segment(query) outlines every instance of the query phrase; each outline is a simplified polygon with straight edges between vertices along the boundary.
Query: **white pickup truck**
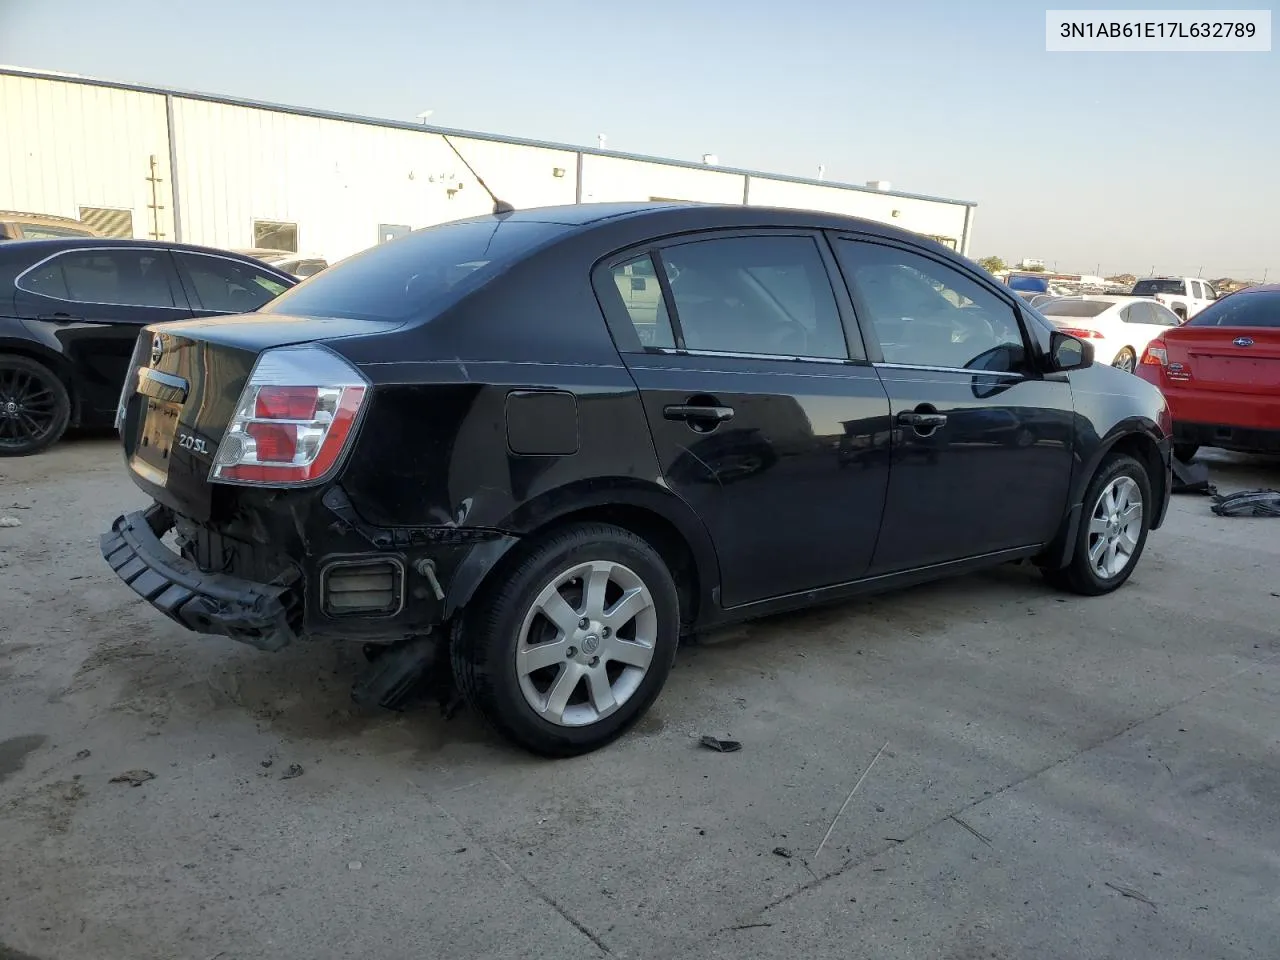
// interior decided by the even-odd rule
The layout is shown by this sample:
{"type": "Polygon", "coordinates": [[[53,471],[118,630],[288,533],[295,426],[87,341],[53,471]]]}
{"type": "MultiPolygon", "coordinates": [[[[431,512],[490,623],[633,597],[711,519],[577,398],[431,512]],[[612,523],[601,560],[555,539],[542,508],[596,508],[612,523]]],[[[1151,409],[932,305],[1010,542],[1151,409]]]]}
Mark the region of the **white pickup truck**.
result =
{"type": "Polygon", "coordinates": [[[1137,280],[1131,292],[1133,296],[1152,297],[1179,316],[1183,322],[1194,316],[1217,299],[1219,295],[1209,283],[1198,278],[1176,277],[1154,277],[1137,280]]]}

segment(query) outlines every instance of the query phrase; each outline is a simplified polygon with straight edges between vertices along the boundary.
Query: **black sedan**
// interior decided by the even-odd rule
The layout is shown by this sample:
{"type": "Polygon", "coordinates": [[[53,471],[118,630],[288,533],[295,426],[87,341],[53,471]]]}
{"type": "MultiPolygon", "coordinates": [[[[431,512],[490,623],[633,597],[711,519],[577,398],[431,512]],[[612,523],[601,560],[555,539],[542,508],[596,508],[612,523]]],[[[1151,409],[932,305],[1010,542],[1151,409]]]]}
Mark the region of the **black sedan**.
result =
{"type": "Polygon", "coordinates": [[[67,428],[111,425],[137,336],[146,324],[203,316],[250,312],[299,282],[296,278],[251,258],[207,248],[170,243],[87,237],[12,241],[0,245],[0,457],[36,454],[57,442],[67,428]]]}
{"type": "Polygon", "coordinates": [[[1169,410],[1157,388],[1093,360],[1090,344],[1062,333],[979,267],[934,242],[882,224],[809,212],[691,204],[581,205],[498,214],[433,227],[369,250],[307,281],[249,316],[153,325],[139,345],[120,417],[129,474],[155,503],[118,519],[100,541],[105,559],[138,594],[185,627],[275,650],[299,637],[363,641],[373,660],[355,688],[360,699],[394,706],[434,663],[496,729],[531,751],[559,756],[597,748],[626,730],[660,694],[681,637],[716,625],[1026,559],[1057,586],[1092,596],[1123,585],[1167,511],[1170,486],[1169,410]],[[636,296],[635,277],[658,279],[656,296],[636,296]],[[159,540],[175,529],[179,553],[159,540]]]}

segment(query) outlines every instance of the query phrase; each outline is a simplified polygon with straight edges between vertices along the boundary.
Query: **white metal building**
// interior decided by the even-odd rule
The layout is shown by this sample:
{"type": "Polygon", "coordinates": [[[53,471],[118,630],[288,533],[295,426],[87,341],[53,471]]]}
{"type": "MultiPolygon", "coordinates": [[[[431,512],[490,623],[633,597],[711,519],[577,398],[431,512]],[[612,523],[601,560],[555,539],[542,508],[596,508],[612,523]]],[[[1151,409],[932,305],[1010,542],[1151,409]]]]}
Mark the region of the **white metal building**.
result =
{"type": "Polygon", "coordinates": [[[91,222],[115,236],[170,239],[230,249],[264,247],[318,254],[333,261],[416,228],[489,212],[493,206],[467,165],[503,200],[518,208],[580,202],[670,199],[816,209],[888,222],[937,239],[967,254],[974,203],[585,148],[45,73],[3,67],[0,71],[0,209],[66,216],[91,222]]]}

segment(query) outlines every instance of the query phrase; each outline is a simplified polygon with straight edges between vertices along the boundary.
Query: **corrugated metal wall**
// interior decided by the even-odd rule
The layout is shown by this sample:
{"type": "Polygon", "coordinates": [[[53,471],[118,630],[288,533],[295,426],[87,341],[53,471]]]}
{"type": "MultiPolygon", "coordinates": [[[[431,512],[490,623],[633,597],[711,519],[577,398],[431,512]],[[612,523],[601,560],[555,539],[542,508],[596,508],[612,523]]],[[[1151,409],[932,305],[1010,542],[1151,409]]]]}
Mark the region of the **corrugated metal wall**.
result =
{"type": "Polygon", "coordinates": [[[963,251],[968,208],[965,204],[772,178],[753,174],[458,135],[335,118],[42,77],[0,74],[0,113],[6,122],[0,144],[0,207],[77,217],[83,208],[103,208],[87,214],[102,219],[114,208],[131,211],[134,237],[148,237],[153,229],[150,157],[157,159],[159,231],[166,238],[175,238],[174,208],[182,241],[230,249],[256,247],[254,221],[273,221],[295,227],[298,250],[336,260],[379,242],[381,229],[415,228],[488,212],[493,204],[449,144],[449,140],[500,197],[518,208],[582,202],[690,200],[805,208],[866,217],[952,241],[963,251]]]}
{"type": "Polygon", "coordinates": [[[159,229],[166,239],[174,239],[165,98],[159,95],[37,78],[0,75],[0,208],[78,218],[81,207],[131,209],[134,236],[147,239],[153,229],[150,157],[156,157],[158,182],[159,229]]]}

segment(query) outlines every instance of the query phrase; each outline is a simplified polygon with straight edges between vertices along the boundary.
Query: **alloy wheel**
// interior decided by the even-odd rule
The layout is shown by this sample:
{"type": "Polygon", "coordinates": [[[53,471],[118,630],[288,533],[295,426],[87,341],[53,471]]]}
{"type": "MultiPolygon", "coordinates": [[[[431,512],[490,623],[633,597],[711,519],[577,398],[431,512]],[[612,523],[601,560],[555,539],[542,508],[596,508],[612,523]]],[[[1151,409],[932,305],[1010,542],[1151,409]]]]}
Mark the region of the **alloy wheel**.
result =
{"type": "Polygon", "coordinates": [[[614,713],[638,691],[651,665],[657,640],[658,618],[654,597],[639,575],[619,562],[597,560],[575,565],[559,574],[539,592],[523,620],[516,650],[516,670],[521,690],[529,706],[545,720],[558,726],[579,727],[595,723],[614,713]]]}
{"type": "Polygon", "coordinates": [[[1126,348],[1113,362],[1113,366],[1127,373],[1134,373],[1136,366],[1136,356],[1126,348]]]}
{"type": "Polygon", "coordinates": [[[39,445],[58,425],[58,398],[53,385],[37,373],[20,367],[0,366],[0,447],[19,449],[39,445]]]}
{"type": "Polygon", "coordinates": [[[1095,574],[1103,580],[1110,580],[1122,574],[1132,561],[1142,533],[1143,511],[1142,493],[1136,481],[1128,476],[1122,475],[1117,477],[1103,489],[1092,512],[1088,532],[1088,553],[1091,566],[1095,574]]]}

